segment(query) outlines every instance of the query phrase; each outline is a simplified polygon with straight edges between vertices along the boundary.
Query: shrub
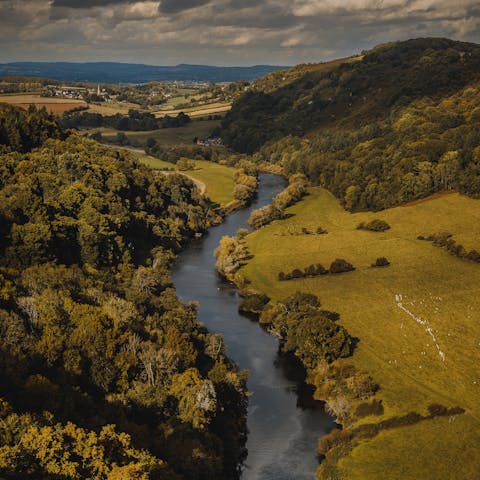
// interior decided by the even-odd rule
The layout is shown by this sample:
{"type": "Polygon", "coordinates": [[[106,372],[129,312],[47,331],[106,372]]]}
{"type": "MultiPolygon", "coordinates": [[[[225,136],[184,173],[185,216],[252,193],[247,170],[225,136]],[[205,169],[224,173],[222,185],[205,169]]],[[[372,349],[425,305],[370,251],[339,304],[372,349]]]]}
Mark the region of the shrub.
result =
{"type": "Polygon", "coordinates": [[[444,406],[440,404],[435,403],[428,406],[428,411],[431,417],[447,415],[446,414],[448,410],[447,407],[444,406]]]}
{"type": "Polygon", "coordinates": [[[316,228],[316,234],[320,235],[323,234],[327,234],[328,232],[328,231],[324,229],[320,226],[316,228]]]}
{"type": "Polygon", "coordinates": [[[327,271],[322,264],[317,264],[315,265],[316,271],[316,275],[323,275],[328,273],[328,269],[327,271]]]}
{"type": "Polygon", "coordinates": [[[365,224],[364,221],[357,225],[357,229],[362,230],[366,230],[376,232],[382,232],[390,229],[391,227],[386,221],[378,219],[375,219],[365,224]]]}
{"type": "Polygon", "coordinates": [[[462,414],[466,411],[463,408],[458,406],[454,407],[448,408],[440,404],[435,403],[428,406],[428,410],[431,417],[442,416],[446,416],[453,415],[462,414]]]}
{"type": "Polygon", "coordinates": [[[334,274],[352,271],[355,270],[355,267],[344,259],[335,259],[330,266],[330,270],[329,268],[330,273],[334,274]]]}
{"type": "Polygon", "coordinates": [[[283,271],[278,273],[278,279],[279,281],[283,281],[287,280],[287,276],[286,275],[283,271]]]}
{"type": "Polygon", "coordinates": [[[333,429],[330,433],[320,438],[318,446],[318,452],[323,455],[325,455],[332,449],[339,446],[343,445],[347,443],[352,439],[352,435],[349,431],[345,430],[337,429],[333,429]]]}
{"type": "Polygon", "coordinates": [[[260,314],[266,304],[270,301],[269,297],[263,294],[249,294],[242,299],[239,305],[238,309],[240,313],[252,313],[256,315],[260,314]]]}
{"type": "Polygon", "coordinates": [[[305,270],[305,274],[308,276],[315,276],[316,274],[316,266],[312,264],[313,265],[308,266],[305,270]]]}
{"type": "Polygon", "coordinates": [[[294,278],[303,278],[305,275],[303,271],[299,269],[294,269],[291,273],[291,277],[294,278]]]}
{"type": "Polygon", "coordinates": [[[372,264],[372,267],[382,267],[389,266],[390,264],[390,262],[384,257],[380,257],[376,259],[375,263],[372,264]]]}
{"type": "Polygon", "coordinates": [[[381,400],[374,400],[368,404],[367,402],[359,404],[355,411],[355,415],[360,418],[372,415],[381,415],[385,412],[381,400]]]}
{"type": "Polygon", "coordinates": [[[236,237],[238,240],[242,240],[247,234],[248,236],[249,231],[245,228],[240,228],[236,233],[236,237]]]}
{"type": "Polygon", "coordinates": [[[194,161],[189,159],[185,157],[181,157],[177,162],[177,166],[179,170],[183,171],[192,170],[196,167],[194,161]]]}
{"type": "Polygon", "coordinates": [[[357,374],[347,379],[346,383],[349,390],[355,398],[361,399],[363,400],[373,396],[378,389],[378,386],[368,374],[364,373],[357,373],[357,374]]]}
{"type": "Polygon", "coordinates": [[[477,263],[480,263],[480,253],[476,250],[471,250],[467,255],[466,257],[467,259],[477,263]]]}

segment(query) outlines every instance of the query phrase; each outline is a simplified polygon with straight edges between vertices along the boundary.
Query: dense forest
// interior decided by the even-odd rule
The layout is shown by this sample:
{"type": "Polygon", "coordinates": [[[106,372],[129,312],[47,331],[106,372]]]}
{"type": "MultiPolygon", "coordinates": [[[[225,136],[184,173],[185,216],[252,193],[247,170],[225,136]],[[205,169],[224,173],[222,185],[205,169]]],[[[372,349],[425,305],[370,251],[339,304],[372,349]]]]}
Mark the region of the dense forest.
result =
{"type": "Polygon", "coordinates": [[[193,235],[204,232],[212,218],[211,207],[188,178],[180,175],[157,175],[131,158],[127,152],[120,153],[74,135],[66,136],[46,113],[2,107],[0,112],[3,152],[0,157],[0,474],[1,478],[102,479],[232,479],[238,477],[238,462],[244,455],[246,399],[245,376],[227,359],[221,336],[209,334],[196,320],[196,304],[183,304],[176,295],[168,270],[174,253],[193,235]],[[35,129],[30,143],[23,142],[23,132],[35,129]]]}
{"type": "Polygon", "coordinates": [[[381,209],[427,196],[436,192],[455,189],[474,196],[480,193],[480,108],[480,46],[443,39],[418,39],[378,46],[360,56],[319,65],[301,65],[286,73],[276,72],[257,82],[256,87],[237,101],[223,122],[220,132],[225,143],[239,151],[251,153],[257,161],[280,164],[286,174],[302,172],[312,181],[331,190],[349,210],[381,209]]]}

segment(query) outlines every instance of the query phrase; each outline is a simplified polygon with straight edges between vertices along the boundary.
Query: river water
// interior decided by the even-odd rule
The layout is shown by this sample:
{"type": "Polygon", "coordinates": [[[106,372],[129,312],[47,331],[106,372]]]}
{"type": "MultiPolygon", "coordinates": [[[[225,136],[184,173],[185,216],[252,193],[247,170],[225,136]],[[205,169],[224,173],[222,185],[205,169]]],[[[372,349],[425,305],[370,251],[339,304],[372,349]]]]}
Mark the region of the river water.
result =
{"type": "Polygon", "coordinates": [[[221,279],[216,271],[213,252],[222,236],[235,234],[238,229],[246,226],[246,221],[253,210],[270,203],[273,197],[285,188],[285,180],[277,175],[260,174],[259,194],[252,205],[231,215],[220,225],[212,228],[204,238],[194,242],[178,256],[173,268],[173,280],[179,296],[185,301],[200,301],[198,319],[213,333],[222,333],[227,347],[227,353],[241,368],[250,370],[248,388],[251,393],[247,420],[249,432],[247,444],[248,453],[241,480],[312,480],[318,463],[316,452],[318,439],[333,428],[335,424],[330,416],[325,413],[320,402],[313,401],[292,363],[278,355],[278,340],[264,331],[257,322],[252,321],[238,313],[239,295],[234,285],[221,279]]]}

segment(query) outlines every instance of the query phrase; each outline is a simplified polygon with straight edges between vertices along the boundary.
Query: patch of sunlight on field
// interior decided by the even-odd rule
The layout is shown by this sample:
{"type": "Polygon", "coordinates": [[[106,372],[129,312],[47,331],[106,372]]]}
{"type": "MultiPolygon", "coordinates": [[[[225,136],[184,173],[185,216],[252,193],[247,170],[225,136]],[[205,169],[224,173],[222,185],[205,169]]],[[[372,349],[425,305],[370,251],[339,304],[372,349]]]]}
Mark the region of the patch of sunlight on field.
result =
{"type": "MultiPolygon", "coordinates": [[[[142,131],[136,132],[128,131],[124,132],[130,144],[135,144],[139,146],[145,146],[148,139],[151,138],[155,139],[158,143],[166,145],[192,144],[194,138],[198,138],[203,139],[209,137],[211,133],[221,122],[217,120],[194,120],[186,125],[178,128],[167,128],[149,131],[142,131]]],[[[110,128],[94,128],[92,129],[82,129],[82,132],[93,133],[97,131],[101,133],[105,141],[114,141],[118,133],[117,130],[110,128]]]]}
{"type": "MultiPolygon", "coordinates": [[[[198,182],[197,184],[201,190],[205,190],[204,194],[214,202],[220,205],[225,206],[234,200],[233,192],[235,185],[234,177],[235,169],[230,167],[207,161],[194,160],[195,168],[191,170],[179,172],[189,177],[198,182]]],[[[176,170],[176,165],[147,155],[137,155],[138,160],[152,168],[162,170],[176,170]]]]}
{"type": "MultiPolygon", "coordinates": [[[[399,207],[376,213],[347,213],[330,193],[320,188],[311,188],[309,196],[288,210],[290,218],[276,222],[249,235],[246,241],[253,258],[241,271],[252,282],[252,286],[278,300],[298,290],[318,294],[325,308],[341,313],[340,322],[360,341],[352,359],[358,367],[368,372],[381,387],[377,397],[382,399],[385,409],[384,418],[415,411],[425,414],[429,404],[436,402],[449,406],[461,406],[468,411],[474,434],[480,435],[480,314],[480,265],[455,257],[428,242],[417,240],[417,236],[448,231],[466,247],[480,249],[480,201],[453,193],[408,206],[399,207]],[[295,268],[304,268],[313,263],[321,263],[327,268],[335,258],[344,258],[356,267],[356,272],[279,282],[276,277],[280,271],[289,272],[295,268]],[[357,223],[374,218],[386,220],[392,228],[383,233],[356,230],[357,223]],[[314,231],[319,225],[329,231],[327,235],[289,235],[289,229],[305,227],[314,231]],[[381,256],[387,257],[392,266],[372,269],[371,263],[381,256]],[[445,354],[444,362],[439,350],[445,354]]],[[[424,422],[417,427],[426,433],[425,441],[429,440],[431,422],[424,422]]],[[[401,435],[406,429],[400,429],[394,435],[401,435]]],[[[454,452],[457,448],[454,442],[450,447],[454,452]]]]}
{"type": "Polygon", "coordinates": [[[195,160],[195,169],[184,173],[206,184],[206,195],[213,201],[221,205],[226,205],[234,200],[233,192],[235,186],[234,175],[236,169],[212,162],[206,161],[195,160]]]}
{"type": "Polygon", "coordinates": [[[476,420],[467,415],[459,415],[454,417],[438,418],[411,426],[383,431],[374,439],[364,442],[354,449],[350,455],[340,460],[339,468],[349,480],[413,480],[424,479],[447,480],[478,480],[480,470],[480,456],[477,449],[480,444],[480,434],[476,420]]]}

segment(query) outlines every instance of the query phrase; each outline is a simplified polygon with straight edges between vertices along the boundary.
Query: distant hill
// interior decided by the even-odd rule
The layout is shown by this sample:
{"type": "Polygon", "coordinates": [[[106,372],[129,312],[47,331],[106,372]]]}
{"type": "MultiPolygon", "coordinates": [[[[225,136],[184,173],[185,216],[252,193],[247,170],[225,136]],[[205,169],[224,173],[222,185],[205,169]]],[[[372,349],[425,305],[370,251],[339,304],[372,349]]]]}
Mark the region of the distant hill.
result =
{"type": "Polygon", "coordinates": [[[15,62],[0,64],[0,76],[17,76],[44,77],[69,82],[133,83],[142,83],[152,81],[191,81],[224,82],[243,80],[252,81],[273,71],[287,68],[278,66],[262,65],[247,67],[224,67],[182,64],[175,66],[155,66],[151,65],[107,62],[75,63],[65,62],[15,62]]]}
{"type": "Polygon", "coordinates": [[[480,194],[480,182],[476,180],[480,171],[480,45],[439,38],[424,38],[380,45],[355,57],[319,64],[300,65],[284,72],[273,72],[255,82],[255,87],[238,99],[224,120],[219,133],[227,145],[241,152],[254,153],[257,160],[281,164],[286,173],[303,172],[311,180],[328,188],[351,210],[385,208],[426,196],[438,191],[456,189],[469,194],[480,194]]]}

